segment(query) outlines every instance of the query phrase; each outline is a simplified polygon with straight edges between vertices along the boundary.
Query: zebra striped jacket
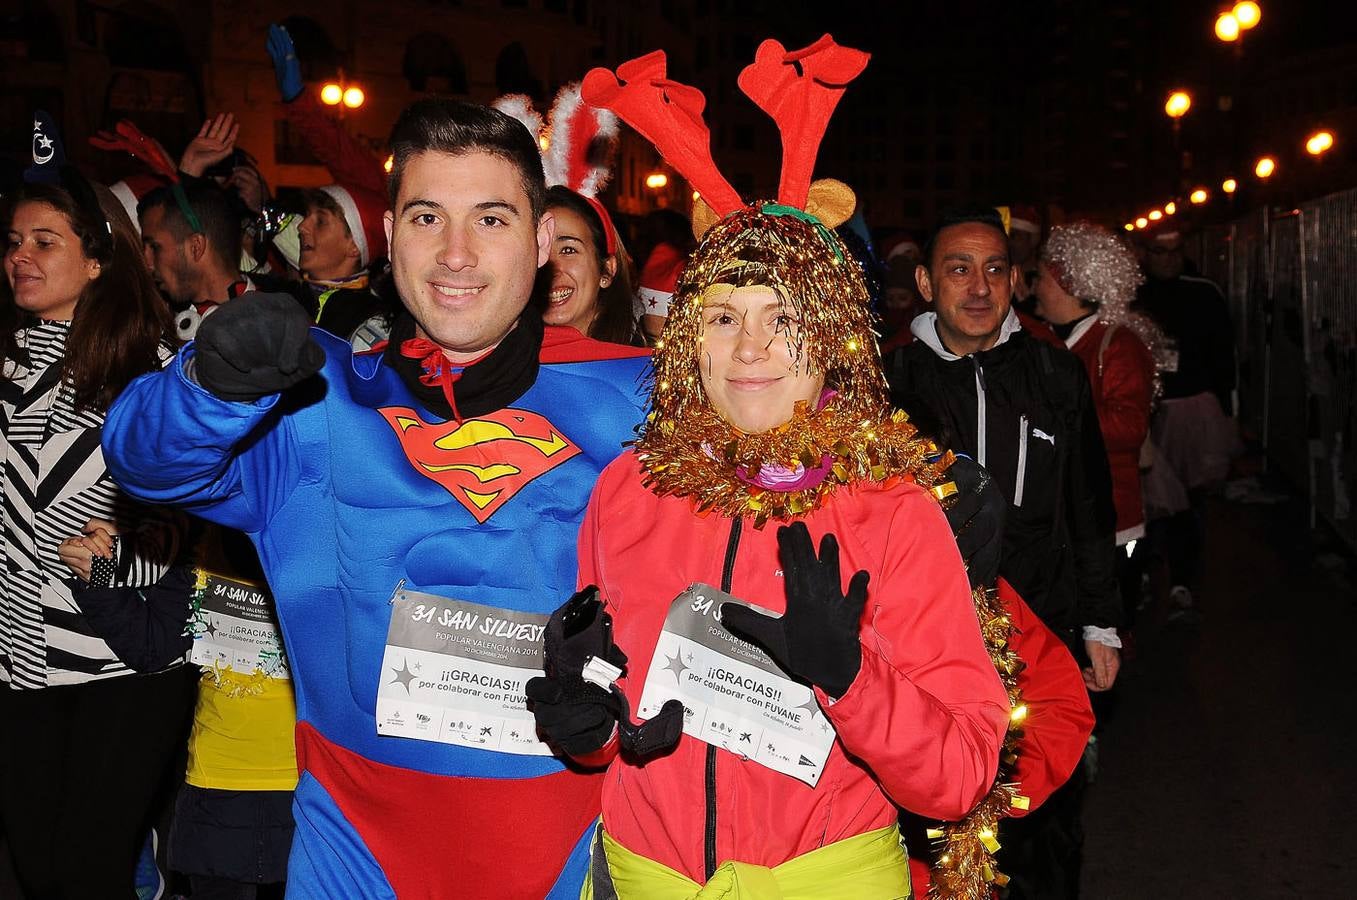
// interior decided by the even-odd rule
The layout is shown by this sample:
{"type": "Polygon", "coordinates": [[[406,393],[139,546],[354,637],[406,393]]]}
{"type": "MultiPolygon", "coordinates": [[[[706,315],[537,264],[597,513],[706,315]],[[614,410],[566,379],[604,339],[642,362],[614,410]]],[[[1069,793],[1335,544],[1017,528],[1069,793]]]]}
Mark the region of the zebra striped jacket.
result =
{"type": "MultiPolygon", "coordinates": [[[[79,533],[91,517],[115,521],[121,534],[113,584],[134,587],[154,585],[179,551],[184,522],[183,515],[137,503],[118,490],[105,465],[100,444],[104,414],[75,408],[72,388],[61,380],[61,371],[69,323],[40,321],[19,330],[17,359],[4,359],[0,380],[0,561],[0,682],[13,689],[34,689],[133,674],[95,634],[72,597],[83,585],[59,559],[58,544],[79,533]]],[[[164,348],[164,361],[172,359],[170,348],[164,348]]]]}

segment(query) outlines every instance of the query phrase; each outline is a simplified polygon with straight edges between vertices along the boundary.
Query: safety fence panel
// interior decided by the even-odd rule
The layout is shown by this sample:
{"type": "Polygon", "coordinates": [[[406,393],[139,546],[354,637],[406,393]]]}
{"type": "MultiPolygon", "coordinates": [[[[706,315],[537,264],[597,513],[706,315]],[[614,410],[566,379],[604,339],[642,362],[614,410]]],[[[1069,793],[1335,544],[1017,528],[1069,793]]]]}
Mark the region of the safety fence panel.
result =
{"type": "Polygon", "coordinates": [[[1269,271],[1270,251],[1266,213],[1259,210],[1236,221],[1229,226],[1229,258],[1226,273],[1218,282],[1225,290],[1236,337],[1238,376],[1237,390],[1240,421],[1247,433],[1261,437],[1265,444],[1268,428],[1268,401],[1269,335],[1271,324],[1269,292],[1270,288],[1269,271]]]}
{"type": "Polygon", "coordinates": [[[1294,212],[1273,219],[1270,226],[1271,282],[1269,294],[1270,320],[1268,352],[1266,445],[1269,459],[1294,483],[1307,491],[1310,485],[1309,452],[1307,433],[1307,373],[1305,317],[1301,271],[1301,242],[1300,213],[1294,212]]]}
{"type": "Polygon", "coordinates": [[[1303,323],[1307,365],[1305,390],[1306,440],[1312,508],[1316,515],[1328,521],[1340,535],[1357,549],[1357,524],[1352,513],[1357,474],[1357,353],[1357,190],[1306,202],[1301,208],[1301,262],[1303,277],[1305,317],[1303,323]]]}

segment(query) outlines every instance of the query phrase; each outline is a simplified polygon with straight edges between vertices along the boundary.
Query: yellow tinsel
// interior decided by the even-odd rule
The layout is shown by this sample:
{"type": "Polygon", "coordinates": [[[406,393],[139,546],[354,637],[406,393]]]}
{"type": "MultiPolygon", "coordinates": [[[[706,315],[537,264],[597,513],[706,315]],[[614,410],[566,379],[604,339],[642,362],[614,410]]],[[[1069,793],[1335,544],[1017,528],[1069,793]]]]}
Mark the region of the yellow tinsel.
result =
{"type": "Polygon", "coordinates": [[[920,437],[902,412],[891,412],[870,315],[866,286],[858,267],[840,264],[845,251],[836,235],[804,212],[755,203],[730,215],[708,230],[683,271],[656,356],[649,414],[636,445],[649,488],[658,494],[691,498],[699,511],[753,517],[756,528],[814,511],[837,487],[859,480],[883,481],[894,476],[908,477],[930,488],[950,462],[950,454],[939,460],[936,445],[920,437]],[[823,374],[834,395],[818,410],[799,405],[793,417],[777,429],[757,434],[745,434],[724,421],[708,403],[701,380],[704,293],[714,285],[755,285],[772,288],[800,325],[786,336],[795,364],[823,374]],[[813,486],[798,491],[766,491],[736,476],[741,470],[751,478],[765,466],[814,469],[828,464],[830,474],[813,486]]]}
{"type": "Polygon", "coordinates": [[[1006,689],[1012,710],[994,786],[976,807],[963,819],[928,829],[927,836],[935,842],[936,859],[932,867],[929,897],[935,900],[989,900],[994,886],[1002,886],[1008,879],[997,869],[994,857],[1000,846],[997,839],[998,822],[1013,808],[1026,809],[1028,802],[1011,779],[1017,760],[1017,748],[1028,708],[1022,701],[1018,678],[1025,665],[1010,645],[1013,628],[1012,620],[993,589],[978,587],[972,593],[983,637],[991,659],[1006,689]]]}

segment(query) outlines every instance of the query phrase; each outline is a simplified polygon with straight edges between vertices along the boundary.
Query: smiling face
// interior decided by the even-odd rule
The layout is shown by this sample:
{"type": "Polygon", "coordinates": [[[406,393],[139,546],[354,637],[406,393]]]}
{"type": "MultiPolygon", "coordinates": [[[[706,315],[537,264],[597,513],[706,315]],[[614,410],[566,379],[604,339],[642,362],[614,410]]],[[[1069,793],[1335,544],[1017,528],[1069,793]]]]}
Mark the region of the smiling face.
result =
{"type": "Polygon", "coordinates": [[[781,301],[776,291],[764,286],[732,287],[719,284],[705,292],[698,362],[703,389],[713,408],[726,422],[747,433],[767,432],[791,419],[798,400],[814,405],[824,385],[824,373],[812,372],[795,310],[781,301]]]}
{"type": "Polygon", "coordinates": [[[15,209],[9,226],[4,261],[5,273],[19,308],[42,318],[57,321],[67,321],[72,318],[77,303],[88,284],[100,276],[101,269],[99,261],[85,257],[80,239],[75,233],[68,218],[53,206],[39,201],[20,202],[15,209]]]}
{"type": "Polygon", "coordinates": [[[980,222],[965,222],[943,228],[934,239],[931,259],[916,269],[917,284],[924,299],[936,308],[938,335],[953,354],[964,355],[988,349],[996,343],[1003,323],[1008,314],[1018,272],[1010,263],[1006,236],[996,228],[980,222]]]}
{"type": "Polygon", "coordinates": [[[551,212],[535,222],[519,169],[503,158],[480,151],[457,155],[425,150],[405,162],[394,212],[388,212],[385,220],[393,277],[403,302],[417,322],[420,334],[438,343],[453,362],[466,362],[495,347],[513,327],[529,300],[537,269],[548,260],[554,229],[551,212]]]}
{"type": "Polygon", "coordinates": [[[548,308],[544,313],[544,319],[548,325],[571,326],[586,335],[598,315],[600,290],[612,283],[618,262],[612,256],[601,260],[588,223],[576,211],[563,206],[554,206],[549,208],[555,220],[555,233],[551,251],[552,277],[548,308]]]}

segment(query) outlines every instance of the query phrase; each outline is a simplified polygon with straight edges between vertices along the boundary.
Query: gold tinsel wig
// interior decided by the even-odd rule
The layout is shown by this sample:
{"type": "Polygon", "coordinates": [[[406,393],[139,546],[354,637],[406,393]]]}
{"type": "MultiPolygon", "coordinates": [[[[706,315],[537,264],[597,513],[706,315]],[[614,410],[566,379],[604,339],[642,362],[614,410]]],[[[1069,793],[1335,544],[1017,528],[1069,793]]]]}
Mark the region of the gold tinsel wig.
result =
{"type": "Polygon", "coordinates": [[[811,171],[827,122],[846,85],[864,69],[868,54],[838,45],[827,35],[805,50],[788,52],[776,41],[765,41],[739,79],[740,89],[778,122],[784,157],[777,202],[744,203],[716,168],[710,154],[710,136],[702,119],[705,98],[695,88],[668,80],[662,50],[626,63],[615,73],[595,68],[583,81],[583,96],[588,103],[611,109],[652,142],[701,194],[692,217],[700,242],[683,271],[656,356],[649,414],[636,447],[653,491],[692,498],[700,510],[752,516],[759,527],[770,519],[785,520],[812,510],[838,486],[858,480],[908,476],[930,487],[950,459],[935,460],[936,447],[918,438],[902,412],[891,413],[862,274],[832,229],[852,215],[856,200],[847,185],[827,179],[811,183],[811,171]],[[716,285],[769,287],[792,312],[800,327],[788,335],[794,364],[824,374],[826,393],[814,408],[800,402],[788,423],[758,435],[741,432],[718,415],[705,396],[700,375],[704,299],[716,285]]]}

